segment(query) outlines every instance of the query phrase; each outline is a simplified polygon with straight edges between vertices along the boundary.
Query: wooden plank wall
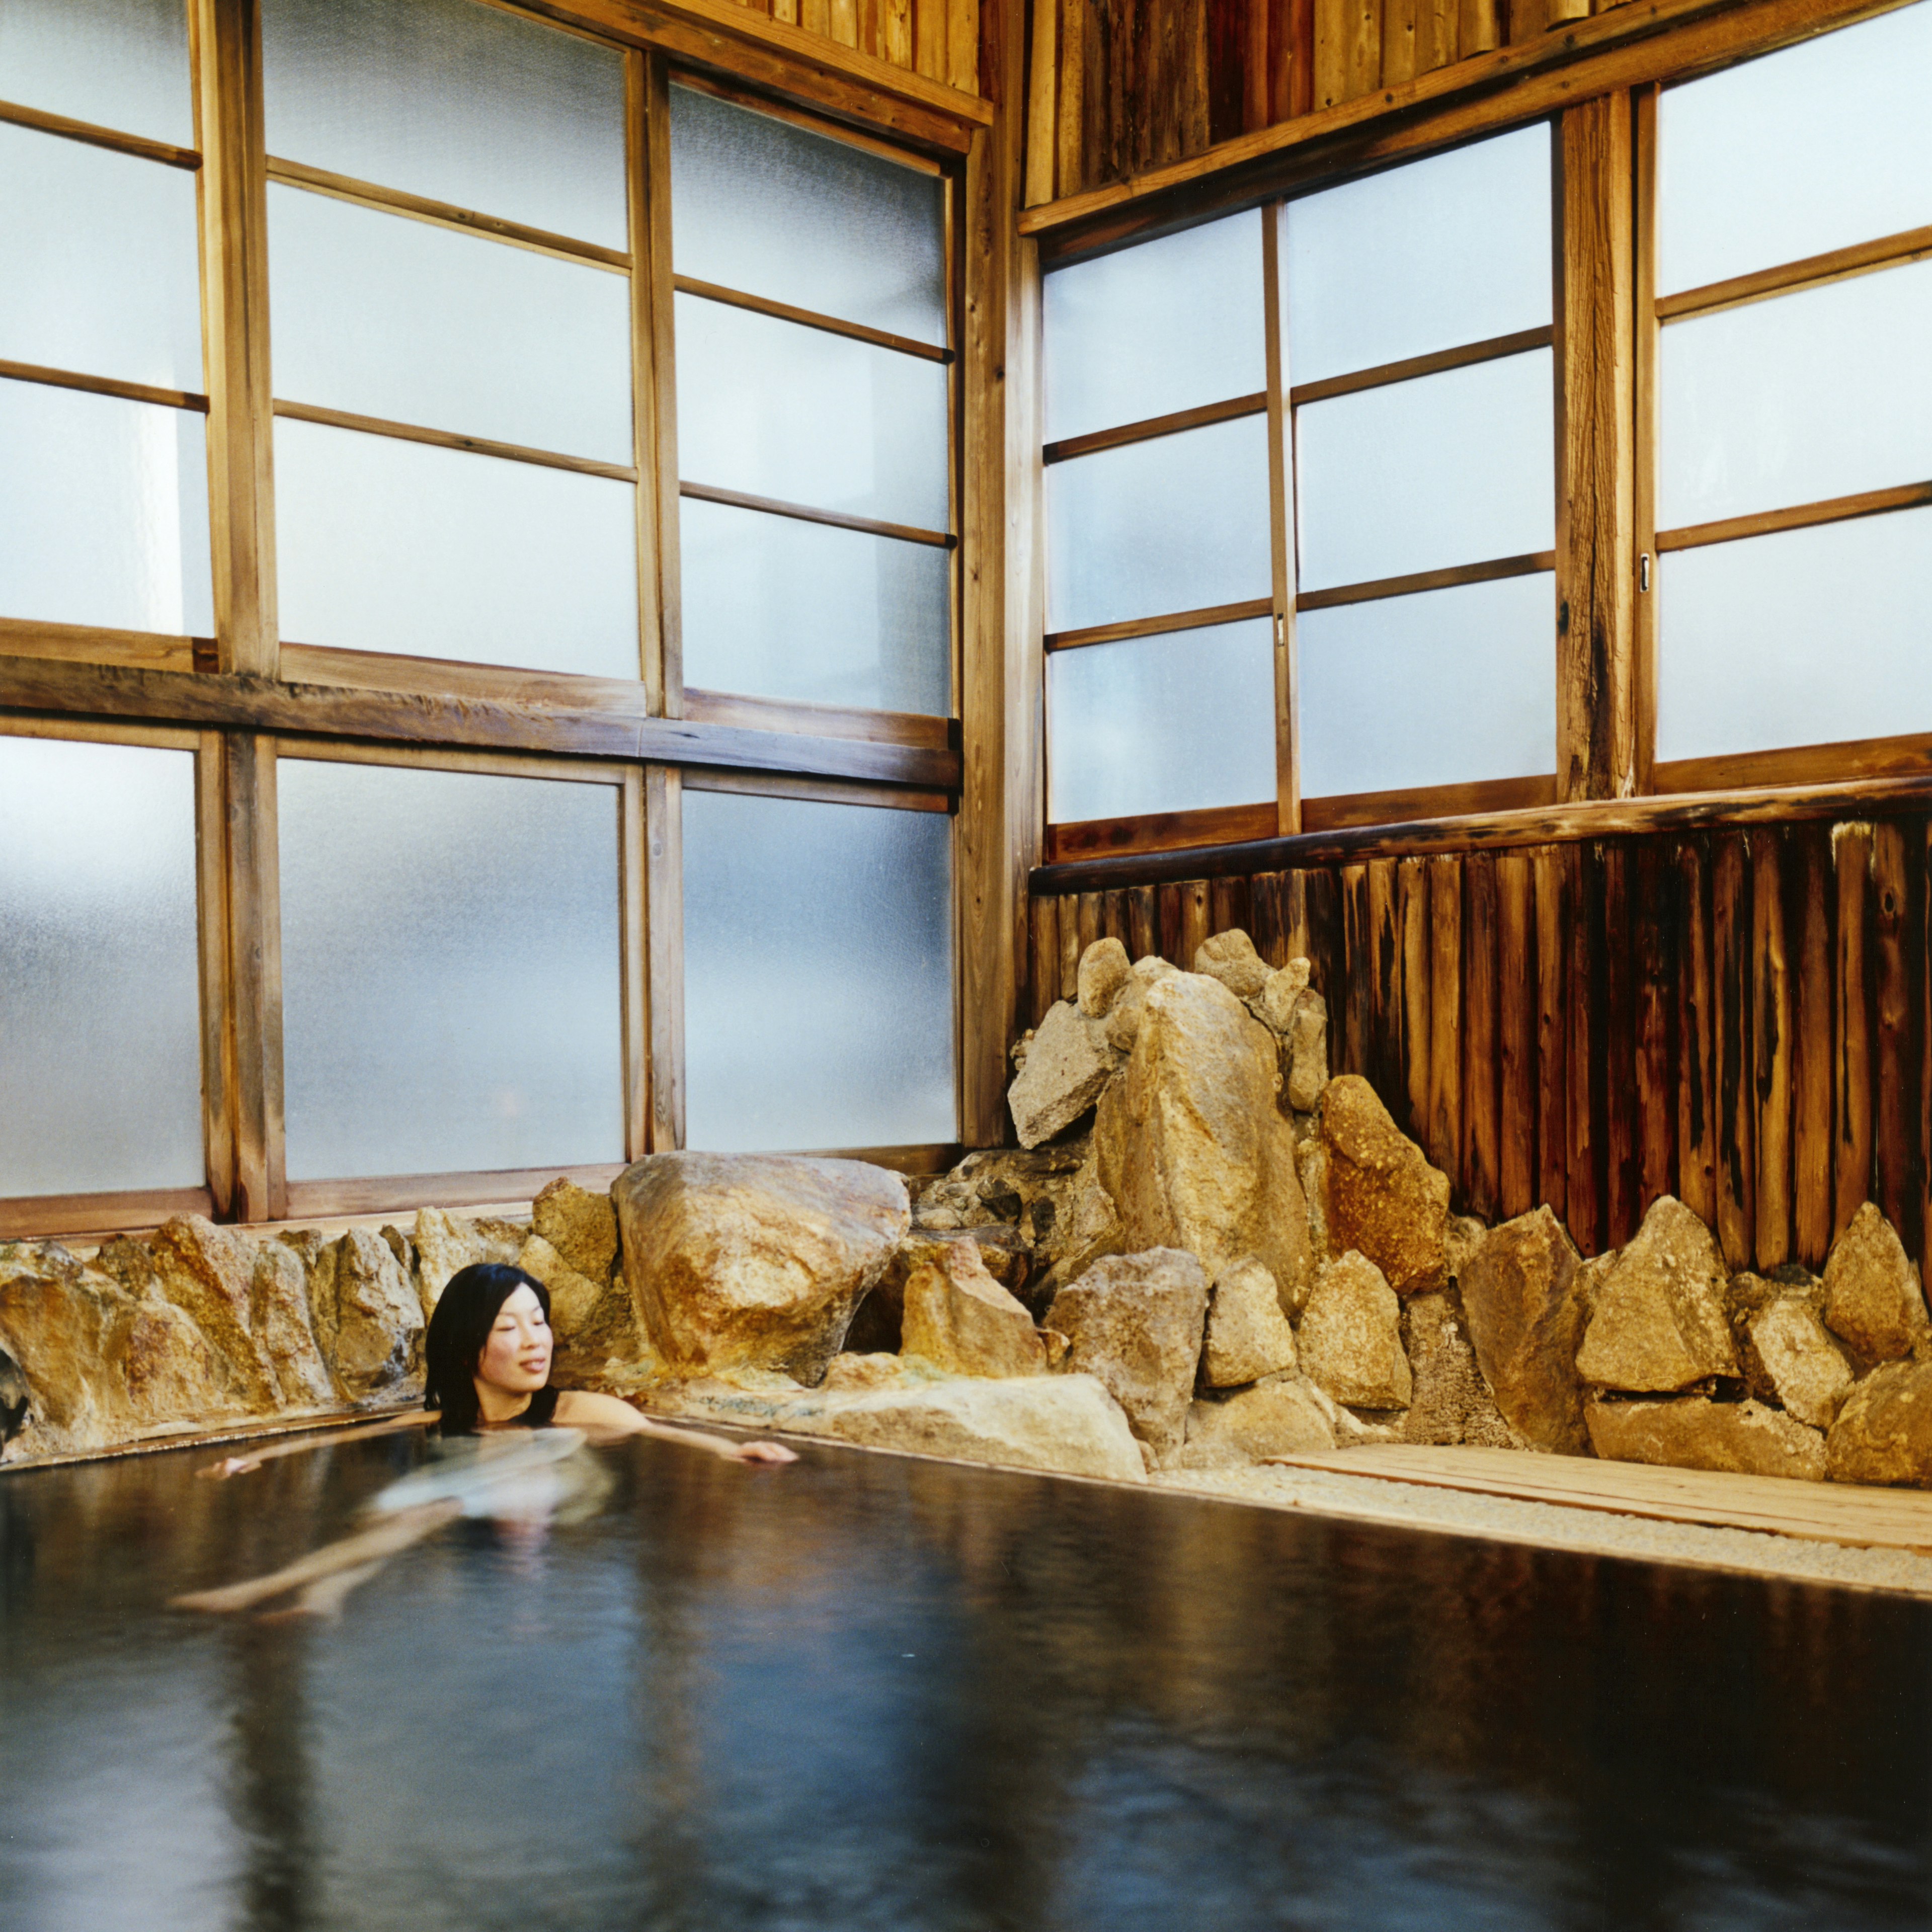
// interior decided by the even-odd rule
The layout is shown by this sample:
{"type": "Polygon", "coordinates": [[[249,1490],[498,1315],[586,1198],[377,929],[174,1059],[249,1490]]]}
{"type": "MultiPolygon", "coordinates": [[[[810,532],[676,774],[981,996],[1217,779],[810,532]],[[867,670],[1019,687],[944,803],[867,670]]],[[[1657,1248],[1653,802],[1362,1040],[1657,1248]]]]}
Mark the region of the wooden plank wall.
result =
{"type": "Polygon", "coordinates": [[[748,10],[782,24],[794,26],[926,77],[976,94],[980,92],[980,0],[741,0],[748,10]]]}
{"type": "Polygon", "coordinates": [[[1494,1221],[1548,1202],[1586,1255],[1627,1242],[1654,1199],[1674,1193],[1712,1224],[1733,1267],[1820,1266],[1832,1238],[1868,1198],[1880,1205],[1918,1259],[1928,1253],[1928,1160],[1932,1160],[1932,814],[1645,836],[1438,857],[1404,857],[1033,900],[1030,1018],[1072,992],[1081,950],[1102,934],[1185,966],[1210,933],[1240,926],[1274,964],[1305,953],[1330,1011],[1330,1070],[1367,1076],[1397,1120],[1451,1178],[1456,1208],[1494,1221]]]}

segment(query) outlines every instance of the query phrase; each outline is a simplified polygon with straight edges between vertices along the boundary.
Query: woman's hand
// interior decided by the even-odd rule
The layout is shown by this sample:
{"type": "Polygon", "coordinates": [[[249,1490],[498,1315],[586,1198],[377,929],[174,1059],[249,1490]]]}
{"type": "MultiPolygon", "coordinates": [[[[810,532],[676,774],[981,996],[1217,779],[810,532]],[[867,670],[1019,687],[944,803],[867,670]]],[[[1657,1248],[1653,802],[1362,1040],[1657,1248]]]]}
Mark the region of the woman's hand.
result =
{"type": "Polygon", "coordinates": [[[206,1466],[196,1472],[200,1478],[224,1479],[260,1468],[261,1462],[259,1456],[230,1456],[206,1466]]]}
{"type": "Polygon", "coordinates": [[[756,1464],[782,1465],[798,1461],[796,1453],[778,1443],[766,1441],[755,1441],[734,1445],[731,1455],[732,1460],[756,1464]]]}

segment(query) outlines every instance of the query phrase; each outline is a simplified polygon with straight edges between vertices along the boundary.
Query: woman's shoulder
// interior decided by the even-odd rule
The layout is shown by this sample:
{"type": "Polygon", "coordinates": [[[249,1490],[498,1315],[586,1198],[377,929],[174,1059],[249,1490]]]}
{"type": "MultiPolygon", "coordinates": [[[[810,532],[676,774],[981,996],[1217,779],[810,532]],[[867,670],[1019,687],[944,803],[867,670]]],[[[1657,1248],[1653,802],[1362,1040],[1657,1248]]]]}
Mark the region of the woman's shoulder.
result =
{"type": "Polygon", "coordinates": [[[634,1430],[640,1426],[644,1420],[637,1410],[617,1397],[598,1392],[572,1390],[559,1391],[554,1420],[560,1425],[634,1430]]]}

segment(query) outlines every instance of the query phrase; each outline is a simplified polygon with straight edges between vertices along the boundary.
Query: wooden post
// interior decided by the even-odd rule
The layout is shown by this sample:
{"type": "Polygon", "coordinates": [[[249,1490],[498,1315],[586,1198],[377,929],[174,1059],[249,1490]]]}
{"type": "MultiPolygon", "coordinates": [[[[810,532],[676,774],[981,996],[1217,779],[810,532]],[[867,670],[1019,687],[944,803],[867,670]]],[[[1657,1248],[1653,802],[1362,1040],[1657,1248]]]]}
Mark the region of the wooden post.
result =
{"type": "Polygon", "coordinates": [[[1639,1221],[1640,1138],[1635,955],[1640,940],[1631,920],[1633,850],[1622,841],[1606,842],[1600,856],[1601,958],[1604,989],[1603,1114],[1605,1183],[1604,1202],[1605,1246],[1622,1246],[1635,1234],[1639,1221]]]}
{"type": "Polygon", "coordinates": [[[1059,935],[1060,968],[1058,998],[1071,1001],[1077,997],[1077,970],[1082,949],[1079,927],[1079,902],[1078,895],[1067,894],[1057,900],[1059,935]]]}
{"type": "Polygon", "coordinates": [[[635,1162],[650,1150],[650,1088],[649,841],[644,768],[634,765],[626,768],[620,790],[620,903],[626,1160],[635,1162]]]}
{"type": "Polygon", "coordinates": [[[645,766],[647,922],[646,951],[650,1037],[650,1144],[653,1152],[682,1149],[686,1134],[686,1079],[683,988],[684,963],[682,856],[682,773],[677,768],[652,765],[645,766]]]}
{"type": "Polygon", "coordinates": [[[223,745],[228,1022],[222,1077],[227,1090],[226,1113],[233,1126],[234,1167],[228,1196],[232,1217],[244,1222],[281,1219],[286,1197],[276,770],[274,741],[255,733],[227,734],[223,745]]]}
{"type": "Polygon", "coordinates": [[[1712,874],[1712,978],[1717,1016],[1716,1229],[1726,1260],[1734,1270],[1752,1266],[1755,1238],[1754,1096],[1752,1092],[1750,910],[1749,857],[1743,833],[1726,833],[1714,840],[1712,874]]]}
{"type": "Polygon", "coordinates": [[[1036,896],[1028,901],[1029,962],[1028,974],[1028,1025],[1036,1028],[1058,995],[1058,931],[1055,900],[1036,896]]]}
{"type": "Polygon", "coordinates": [[[1636,1215],[1640,1220],[1657,1199],[1673,1192],[1676,1185],[1676,1096],[1673,1090],[1672,1023],[1677,968],[1676,881],[1666,849],[1655,838],[1638,844],[1634,943],[1636,956],[1635,1078],[1638,1140],[1636,1215]]]}
{"type": "Polygon", "coordinates": [[[1567,872],[1562,848],[1542,848],[1534,852],[1537,1100],[1538,1199],[1549,1206],[1560,1221],[1568,1218],[1569,1140],[1568,1081],[1569,1036],[1568,984],[1568,953],[1567,922],[1570,916],[1567,872]]]}
{"type": "Polygon", "coordinates": [[[1870,1055],[1869,991],[1865,966],[1866,899],[1872,848],[1872,829],[1869,824],[1852,824],[1836,828],[1834,841],[1837,888],[1834,1021],[1835,1046],[1833,1235],[1843,1230],[1872,1192],[1872,1098],[1870,1055]]]}
{"type": "Polygon", "coordinates": [[[1510,1219],[1530,1210],[1538,1199],[1536,1042],[1538,1033],[1536,938],[1532,860],[1524,851],[1505,851],[1497,856],[1497,992],[1499,1046],[1497,1160],[1500,1214],[1510,1219]]]}
{"type": "Polygon", "coordinates": [[[633,49],[626,56],[626,98],[632,253],[632,328],[641,662],[647,709],[652,716],[683,716],[679,501],[670,194],[669,77],[664,56],[633,49]]]}
{"type": "Polygon", "coordinates": [[[1784,842],[1773,828],[1760,828],[1751,837],[1752,1033],[1756,1144],[1755,1264],[1761,1270],[1781,1265],[1791,1257],[1792,1220],[1790,1135],[1792,1084],[1792,999],[1783,898],[1784,842]]]}
{"type": "Polygon", "coordinates": [[[238,1088],[230,1022],[231,960],[225,736],[218,730],[199,734],[194,765],[196,833],[196,879],[204,1160],[213,1217],[224,1221],[234,1218],[236,1154],[234,1108],[238,1088]]]}
{"type": "Polygon", "coordinates": [[[1130,895],[1129,934],[1127,948],[1132,961],[1160,954],[1160,923],[1156,889],[1150,886],[1132,888],[1130,895]]]}
{"type": "Polygon", "coordinates": [[[1831,844],[1828,827],[1809,826],[1798,829],[1790,845],[1798,913],[1796,1018],[1793,1036],[1793,1184],[1794,1259],[1810,1269],[1822,1268],[1832,1235],[1833,1033],[1831,844]]]}
{"type": "Polygon", "coordinates": [[[1566,1220],[1574,1239],[1586,1257],[1600,1251],[1603,1243],[1603,1063],[1600,989],[1605,953],[1601,896],[1595,890],[1594,854],[1588,848],[1574,843],[1561,849],[1570,910],[1565,932],[1568,947],[1567,1108],[1568,1140],[1566,1220]]]}
{"type": "Polygon", "coordinates": [[[1339,1030],[1341,1046],[1331,1064],[1331,1072],[1348,1072],[1372,1078],[1372,1047],[1376,1016],[1373,958],[1376,916],[1368,865],[1356,864],[1341,868],[1339,884],[1343,931],[1342,957],[1346,978],[1334,1006],[1346,1022],[1339,1030]]]}
{"type": "Polygon", "coordinates": [[[1297,869],[1281,874],[1283,962],[1298,958],[1313,958],[1310,931],[1310,915],[1307,889],[1310,874],[1297,869]]]}
{"type": "Polygon", "coordinates": [[[1263,287],[1273,616],[1277,833],[1287,837],[1300,830],[1297,670],[1295,651],[1296,557],[1287,326],[1281,263],[1286,203],[1274,203],[1263,208],[1263,287]]]}
{"type": "Polygon", "coordinates": [[[1178,962],[1184,970],[1194,970],[1194,962],[1199,950],[1211,934],[1210,920],[1210,890],[1207,881],[1190,881],[1182,886],[1181,959],[1178,962]]]}
{"type": "Polygon", "coordinates": [[[1468,1211],[1490,1222],[1498,1219],[1499,1204],[1499,1064],[1498,1016],[1498,905],[1496,856],[1480,851],[1462,860],[1466,900],[1462,930],[1462,1117],[1461,1167],[1468,1211]]]}
{"type": "Polygon", "coordinates": [[[1430,932],[1429,1079],[1426,1142],[1432,1162],[1448,1173],[1457,1197],[1466,1198],[1468,1179],[1461,1158],[1463,1103],[1462,1077],[1463,1000],[1462,968],[1462,860],[1447,856],[1428,861],[1430,932]]]}
{"type": "Polygon", "coordinates": [[[1678,1198],[1708,1224],[1716,1219],[1715,1046],[1712,986],[1712,956],[1706,862],[1700,842],[1687,839],[1678,856],[1682,895],[1678,954],[1678,1198]]]}
{"type": "Polygon", "coordinates": [[[1912,1008],[1906,958],[1910,896],[1904,829],[1896,818],[1880,820],[1874,830],[1872,859],[1875,1074],[1874,1199],[1908,1244],[1913,1237],[1908,1203],[1915,1201],[1912,1132],[1907,1124],[1908,1096],[1918,1068],[1912,1036],[1912,1008]]]}
{"type": "Polygon", "coordinates": [[[1209,930],[1210,936],[1238,928],[1247,930],[1247,914],[1241,902],[1245,896],[1245,881],[1237,878],[1218,878],[1210,882],[1209,907],[1209,930]]]}
{"type": "Polygon", "coordinates": [[[1249,881],[1251,924],[1250,937],[1259,955],[1271,968],[1278,968],[1285,961],[1282,938],[1282,890],[1284,875],[1278,872],[1263,872],[1255,874],[1249,881]]]}
{"type": "Polygon", "coordinates": [[[1362,1048],[1364,1060],[1361,1070],[1400,1122],[1405,1110],[1406,1070],[1402,1054],[1402,1018],[1400,996],[1402,936],[1396,860],[1378,858],[1367,866],[1367,1030],[1362,1048]]]}

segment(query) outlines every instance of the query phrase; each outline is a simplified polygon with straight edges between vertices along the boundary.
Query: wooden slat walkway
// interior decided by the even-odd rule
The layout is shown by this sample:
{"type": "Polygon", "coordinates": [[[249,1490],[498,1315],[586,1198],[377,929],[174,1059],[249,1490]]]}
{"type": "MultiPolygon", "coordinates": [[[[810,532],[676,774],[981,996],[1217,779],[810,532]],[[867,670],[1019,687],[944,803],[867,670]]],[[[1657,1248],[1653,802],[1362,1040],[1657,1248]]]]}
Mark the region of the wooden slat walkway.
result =
{"type": "Polygon", "coordinates": [[[1932,1492],[1864,1487],[1690,1470],[1476,1447],[1437,1448],[1374,1443],[1347,1450],[1269,1458],[1276,1464],[1668,1521],[1758,1532],[1861,1548],[1894,1549],[1932,1554],[1932,1492]]]}

